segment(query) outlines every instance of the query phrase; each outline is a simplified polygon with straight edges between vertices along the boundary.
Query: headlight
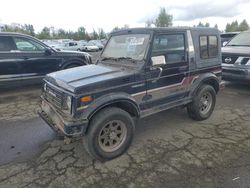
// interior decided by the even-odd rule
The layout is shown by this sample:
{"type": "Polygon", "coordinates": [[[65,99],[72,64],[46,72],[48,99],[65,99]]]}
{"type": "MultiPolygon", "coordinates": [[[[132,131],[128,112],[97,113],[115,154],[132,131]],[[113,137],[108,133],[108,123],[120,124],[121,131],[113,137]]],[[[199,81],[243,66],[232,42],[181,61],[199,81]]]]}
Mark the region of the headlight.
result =
{"type": "Polygon", "coordinates": [[[45,92],[47,88],[46,83],[45,83],[43,87],[43,89],[45,92]]]}
{"type": "Polygon", "coordinates": [[[66,99],[66,103],[67,109],[71,110],[72,100],[71,96],[67,96],[66,99]]]}

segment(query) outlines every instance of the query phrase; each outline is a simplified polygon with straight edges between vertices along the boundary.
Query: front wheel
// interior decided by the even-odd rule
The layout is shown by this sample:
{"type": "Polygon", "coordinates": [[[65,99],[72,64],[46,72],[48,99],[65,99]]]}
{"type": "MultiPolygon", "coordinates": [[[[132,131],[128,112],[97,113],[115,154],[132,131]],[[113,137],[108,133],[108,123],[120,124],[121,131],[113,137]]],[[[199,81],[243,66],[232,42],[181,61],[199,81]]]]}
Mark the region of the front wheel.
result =
{"type": "Polygon", "coordinates": [[[214,109],[216,101],[216,93],[213,87],[209,85],[204,85],[200,87],[200,88],[197,92],[193,98],[193,101],[187,106],[187,110],[188,114],[192,119],[197,120],[199,121],[204,120],[210,117],[214,109]]]}
{"type": "Polygon", "coordinates": [[[123,110],[119,108],[114,107],[110,107],[102,110],[95,115],[91,121],[88,132],[83,138],[84,145],[89,154],[93,157],[101,161],[110,160],[119,156],[123,154],[127,150],[131,143],[133,138],[134,132],[134,122],[130,114],[123,110]]]}

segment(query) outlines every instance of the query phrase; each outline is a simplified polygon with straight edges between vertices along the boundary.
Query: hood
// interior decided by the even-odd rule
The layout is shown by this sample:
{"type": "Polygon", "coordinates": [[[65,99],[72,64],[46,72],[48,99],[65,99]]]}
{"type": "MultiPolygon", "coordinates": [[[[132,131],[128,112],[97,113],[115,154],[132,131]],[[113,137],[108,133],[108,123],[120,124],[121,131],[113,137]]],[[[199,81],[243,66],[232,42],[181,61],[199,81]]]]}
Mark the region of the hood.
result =
{"type": "Polygon", "coordinates": [[[61,55],[68,56],[66,55],[70,56],[74,55],[79,56],[89,56],[91,55],[85,52],[74,51],[60,50],[61,51],[57,50],[56,49],[56,53],[61,55]]]}
{"type": "Polygon", "coordinates": [[[223,53],[225,54],[229,54],[242,55],[246,55],[250,56],[250,47],[246,46],[226,46],[222,48],[222,55],[223,53]]]}
{"type": "Polygon", "coordinates": [[[76,94],[85,93],[91,93],[98,90],[103,90],[107,88],[118,86],[127,82],[134,80],[134,72],[129,69],[119,68],[100,64],[98,65],[88,65],[74,68],[60,71],[48,74],[45,79],[46,80],[57,86],[65,89],[76,94]]]}

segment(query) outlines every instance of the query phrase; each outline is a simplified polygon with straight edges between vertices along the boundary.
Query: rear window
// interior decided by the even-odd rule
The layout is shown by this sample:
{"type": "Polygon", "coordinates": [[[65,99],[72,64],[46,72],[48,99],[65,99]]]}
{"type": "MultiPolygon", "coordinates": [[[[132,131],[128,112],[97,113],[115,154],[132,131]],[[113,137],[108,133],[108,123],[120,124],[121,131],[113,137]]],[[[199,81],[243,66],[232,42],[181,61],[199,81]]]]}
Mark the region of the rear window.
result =
{"type": "Polygon", "coordinates": [[[213,58],[218,56],[218,40],[217,36],[209,35],[205,35],[207,36],[200,36],[200,57],[203,59],[213,58]]]}
{"type": "Polygon", "coordinates": [[[13,43],[13,41],[11,37],[5,36],[0,36],[0,52],[9,51],[14,50],[13,43]]]}

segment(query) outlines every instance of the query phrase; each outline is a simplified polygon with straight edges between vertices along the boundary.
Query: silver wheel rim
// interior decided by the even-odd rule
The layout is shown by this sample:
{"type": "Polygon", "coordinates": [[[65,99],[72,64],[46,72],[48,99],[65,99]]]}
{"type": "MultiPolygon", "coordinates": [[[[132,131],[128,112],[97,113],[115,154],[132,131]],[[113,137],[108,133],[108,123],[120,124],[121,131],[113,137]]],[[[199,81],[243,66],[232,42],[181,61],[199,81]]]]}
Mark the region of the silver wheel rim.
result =
{"type": "Polygon", "coordinates": [[[104,152],[111,152],[115,151],[121,147],[125,141],[127,136],[127,128],[124,122],[123,122],[119,120],[113,120],[111,121],[110,121],[104,125],[99,134],[99,138],[98,139],[99,145],[104,152]]]}
{"type": "Polygon", "coordinates": [[[206,92],[202,94],[200,101],[199,110],[200,108],[200,113],[203,114],[207,114],[211,108],[212,104],[212,96],[210,92],[206,92]]]}

